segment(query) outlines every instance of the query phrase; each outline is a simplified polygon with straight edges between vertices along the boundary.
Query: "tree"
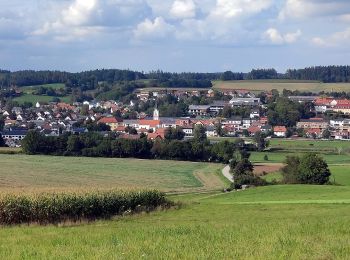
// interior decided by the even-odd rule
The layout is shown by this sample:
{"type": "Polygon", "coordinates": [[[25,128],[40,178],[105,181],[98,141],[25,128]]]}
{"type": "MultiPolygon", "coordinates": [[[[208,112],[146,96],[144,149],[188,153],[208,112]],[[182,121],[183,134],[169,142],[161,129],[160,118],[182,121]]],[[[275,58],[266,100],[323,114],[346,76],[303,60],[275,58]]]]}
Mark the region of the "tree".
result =
{"type": "Polygon", "coordinates": [[[285,183],[313,184],[317,184],[321,185],[325,184],[329,182],[329,178],[331,174],[327,164],[325,160],[316,154],[314,153],[307,153],[301,157],[295,156],[288,156],[285,162],[286,166],[282,169],[283,179],[285,183]]]}
{"type": "Polygon", "coordinates": [[[201,125],[197,125],[196,127],[195,125],[194,132],[194,141],[199,142],[203,142],[207,140],[206,129],[201,125]]]}
{"type": "Polygon", "coordinates": [[[259,131],[254,134],[254,138],[253,139],[256,144],[257,148],[257,149],[260,153],[262,151],[267,147],[268,143],[265,139],[265,138],[264,134],[259,131]]]}
{"type": "Polygon", "coordinates": [[[83,145],[81,141],[80,140],[79,136],[75,135],[72,135],[68,137],[67,144],[67,151],[73,153],[78,153],[82,151],[83,145]]]}
{"type": "Polygon", "coordinates": [[[184,136],[185,138],[185,134],[182,129],[183,128],[177,127],[175,128],[169,127],[165,130],[164,136],[166,140],[183,140],[184,136]]]}
{"type": "Polygon", "coordinates": [[[5,121],[3,116],[0,116],[0,131],[4,131],[3,130],[5,124],[5,121]]]}
{"type": "Polygon", "coordinates": [[[324,130],[322,134],[322,138],[327,139],[329,139],[331,137],[331,133],[328,128],[324,130]]]}
{"type": "Polygon", "coordinates": [[[43,144],[43,140],[45,137],[40,133],[36,131],[32,130],[30,130],[22,141],[22,149],[24,153],[29,154],[37,154],[41,153],[41,149],[43,144]]]}
{"type": "Polygon", "coordinates": [[[321,185],[325,184],[329,182],[329,178],[331,174],[327,164],[325,160],[314,153],[310,153],[305,155],[301,158],[299,167],[298,168],[299,176],[298,174],[298,179],[301,183],[312,184],[319,184],[321,185]]]}
{"type": "Polygon", "coordinates": [[[1,134],[0,135],[0,147],[4,147],[6,144],[1,134]]]}

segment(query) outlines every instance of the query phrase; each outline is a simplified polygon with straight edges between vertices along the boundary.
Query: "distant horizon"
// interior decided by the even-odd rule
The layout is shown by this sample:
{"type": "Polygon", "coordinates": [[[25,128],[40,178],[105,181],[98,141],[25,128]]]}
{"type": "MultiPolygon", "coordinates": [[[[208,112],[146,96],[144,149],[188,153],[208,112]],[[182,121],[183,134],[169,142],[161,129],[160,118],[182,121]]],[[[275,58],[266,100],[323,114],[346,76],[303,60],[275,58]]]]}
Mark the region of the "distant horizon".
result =
{"type": "Polygon", "coordinates": [[[249,73],[253,70],[268,69],[274,69],[280,74],[285,74],[289,69],[294,70],[300,70],[313,67],[329,67],[334,66],[338,67],[343,66],[350,66],[350,64],[340,65],[331,64],[329,65],[315,65],[303,67],[291,67],[287,69],[284,71],[278,71],[276,68],[272,67],[263,67],[253,68],[247,71],[235,71],[231,70],[217,71],[169,71],[160,69],[148,70],[150,71],[132,69],[128,68],[118,68],[114,67],[106,68],[102,67],[98,68],[86,69],[78,71],[74,71],[55,69],[26,69],[12,70],[0,67],[0,71],[8,71],[12,73],[23,71],[37,71],[35,72],[44,71],[54,71],[70,73],[79,73],[88,71],[105,70],[125,70],[143,73],[143,74],[147,74],[156,71],[161,71],[165,73],[223,73],[227,71],[230,71],[234,73],[249,73]]]}

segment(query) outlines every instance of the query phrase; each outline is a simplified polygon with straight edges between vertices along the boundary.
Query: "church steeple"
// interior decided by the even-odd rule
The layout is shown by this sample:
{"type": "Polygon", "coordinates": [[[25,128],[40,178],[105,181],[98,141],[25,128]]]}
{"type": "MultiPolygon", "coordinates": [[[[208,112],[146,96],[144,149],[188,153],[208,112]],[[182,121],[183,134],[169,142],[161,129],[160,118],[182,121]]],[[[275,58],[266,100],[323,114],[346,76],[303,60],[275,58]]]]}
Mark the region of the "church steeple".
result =
{"type": "Polygon", "coordinates": [[[153,120],[159,120],[159,111],[157,107],[158,106],[156,106],[153,113],[153,120]]]}

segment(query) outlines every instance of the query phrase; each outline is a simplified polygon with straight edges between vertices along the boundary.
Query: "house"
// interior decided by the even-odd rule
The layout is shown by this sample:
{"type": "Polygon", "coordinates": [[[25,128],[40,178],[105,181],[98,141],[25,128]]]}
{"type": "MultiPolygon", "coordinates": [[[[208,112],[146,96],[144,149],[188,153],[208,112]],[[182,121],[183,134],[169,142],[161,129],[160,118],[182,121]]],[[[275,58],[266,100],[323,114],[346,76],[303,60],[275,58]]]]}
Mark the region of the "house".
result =
{"type": "Polygon", "coordinates": [[[214,137],[218,135],[216,130],[215,126],[207,126],[206,129],[206,136],[209,137],[214,137]]]}
{"type": "Polygon", "coordinates": [[[257,126],[250,126],[248,129],[248,131],[250,135],[250,136],[254,136],[256,134],[254,133],[261,132],[261,128],[257,126]]]}
{"type": "Polygon", "coordinates": [[[210,113],[214,114],[218,114],[223,110],[225,106],[229,106],[229,103],[224,101],[215,101],[211,104],[210,105],[210,109],[209,107],[210,113]]]}
{"type": "Polygon", "coordinates": [[[308,129],[314,129],[316,128],[323,129],[323,130],[329,127],[329,122],[326,120],[322,118],[311,118],[309,119],[303,119],[299,121],[301,122],[297,122],[297,128],[308,129]]]}
{"type": "Polygon", "coordinates": [[[23,140],[26,136],[28,132],[28,130],[14,130],[10,129],[9,131],[4,131],[2,134],[2,135],[3,138],[6,142],[10,140],[15,141],[19,141],[23,140]]]}
{"type": "Polygon", "coordinates": [[[273,132],[275,136],[280,137],[286,137],[287,132],[287,128],[284,126],[276,126],[273,128],[273,132]]]}
{"type": "Polygon", "coordinates": [[[149,133],[147,134],[147,138],[150,140],[161,139],[162,141],[165,137],[165,133],[166,129],[164,128],[158,128],[155,132],[151,133],[149,133]]]}
{"type": "Polygon", "coordinates": [[[123,119],[118,119],[114,117],[103,117],[97,122],[99,123],[103,123],[109,126],[110,126],[111,130],[112,131],[113,131],[119,127],[117,126],[121,126],[123,121],[121,120],[123,119]]]}
{"type": "Polygon", "coordinates": [[[235,97],[236,98],[232,98],[229,102],[232,106],[259,106],[261,103],[260,98],[251,98],[235,97]]]}
{"type": "Polygon", "coordinates": [[[311,129],[307,129],[305,133],[308,138],[321,138],[322,136],[323,131],[321,129],[317,128],[309,128],[311,129]]]}
{"type": "Polygon", "coordinates": [[[255,118],[259,118],[260,117],[260,113],[259,109],[253,109],[252,111],[251,109],[250,116],[251,119],[255,118]]]}
{"type": "Polygon", "coordinates": [[[315,111],[317,112],[324,113],[328,110],[329,110],[331,106],[331,102],[335,99],[329,98],[318,98],[314,101],[315,111]]]}
{"type": "Polygon", "coordinates": [[[204,116],[208,115],[208,114],[210,110],[210,106],[208,105],[190,105],[189,108],[188,113],[191,115],[200,116],[204,116]]]}
{"type": "Polygon", "coordinates": [[[247,129],[251,126],[252,122],[251,118],[243,118],[242,123],[242,127],[243,129],[247,129]]]}
{"type": "Polygon", "coordinates": [[[290,99],[292,101],[301,103],[308,102],[313,102],[320,97],[316,96],[289,96],[288,99],[290,99]]]}
{"type": "Polygon", "coordinates": [[[146,119],[142,119],[140,120],[139,121],[139,129],[143,128],[144,129],[150,130],[151,129],[155,131],[158,128],[160,128],[161,124],[160,120],[146,119]]]}
{"type": "Polygon", "coordinates": [[[332,111],[345,114],[350,114],[350,104],[338,104],[336,105],[331,108],[332,110],[332,111]]]}

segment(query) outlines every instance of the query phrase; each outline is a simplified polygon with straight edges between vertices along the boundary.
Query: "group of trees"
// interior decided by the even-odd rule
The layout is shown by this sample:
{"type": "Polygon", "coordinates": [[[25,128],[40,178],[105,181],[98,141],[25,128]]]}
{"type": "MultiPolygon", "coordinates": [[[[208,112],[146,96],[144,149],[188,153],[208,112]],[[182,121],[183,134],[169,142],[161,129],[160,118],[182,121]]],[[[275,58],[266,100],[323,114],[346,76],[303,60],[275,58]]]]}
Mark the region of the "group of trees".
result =
{"type": "Polygon", "coordinates": [[[308,153],[300,157],[298,156],[287,156],[286,161],[285,160],[286,166],[282,168],[283,181],[284,183],[293,184],[319,184],[321,185],[329,183],[329,178],[331,174],[327,164],[325,160],[318,155],[314,153],[308,153]]]}
{"type": "Polygon", "coordinates": [[[164,159],[194,161],[207,161],[228,163],[230,159],[236,151],[244,151],[245,147],[241,139],[234,143],[226,141],[212,144],[207,140],[204,129],[200,127],[195,129],[194,138],[188,141],[181,141],[183,135],[181,131],[175,129],[165,134],[165,140],[156,139],[155,141],[149,140],[145,135],[141,138],[136,140],[124,139],[109,137],[105,137],[96,132],[92,132],[76,135],[65,134],[58,137],[47,137],[36,131],[30,131],[22,142],[22,148],[25,153],[30,154],[62,155],[67,156],[113,157],[125,158],[129,157],[147,159],[164,159]]]}
{"type": "Polygon", "coordinates": [[[294,102],[285,97],[278,97],[275,102],[270,102],[268,105],[267,117],[268,115],[269,124],[273,126],[277,125],[281,125],[290,127],[295,126],[297,122],[301,119],[308,119],[314,116],[313,109],[313,104],[310,102],[302,103],[294,102]]]}
{"type": "Polygon", "coordinates": [[[233,176],[234,182],[232,185],[233,190],[234,189],[240,189],[243,185],[247,185],[262,186],[267,184],[267,182],[259,177],[254,175],[253,170],[254,172],[254,167],[250,160],[249,161],[250,153],[245,152],[241,152],[239,153],[235,153],[234,157],[230,160],[230,172],[231,172],[233,176]]]}

